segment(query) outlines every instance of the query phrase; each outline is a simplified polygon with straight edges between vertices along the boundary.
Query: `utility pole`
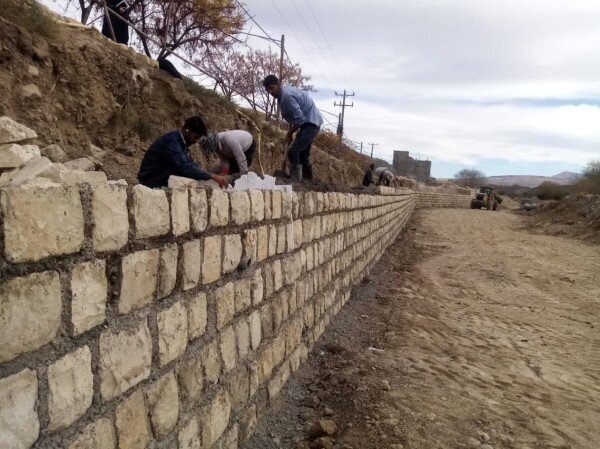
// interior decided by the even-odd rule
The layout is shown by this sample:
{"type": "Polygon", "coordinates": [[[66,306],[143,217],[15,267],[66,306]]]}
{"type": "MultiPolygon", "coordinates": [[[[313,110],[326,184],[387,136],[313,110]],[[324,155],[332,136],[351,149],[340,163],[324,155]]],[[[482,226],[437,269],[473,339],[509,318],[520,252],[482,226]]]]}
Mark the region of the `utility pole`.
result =
{"type": "Polygon", "coordinates": [[[374,147],[379,145],[379,143],[370,143],[367,145],[371,145],[371,158],[373,158],[373,151],[374,147]]]}
{"type": "Polygon", "coordinates": [[[338,94],[336,90],[335,95],[343,98],[342,102],[338,104],[338,102],[334,102],[334,106],[338,106],[342,108],[342,111],[340,115],[340,122],[338,126],[338,135],[341,139],[343,135],[344,128],[345,110],[346,107],[354,107],[354,104],[346,104],[346,98],[355,96],[354,92],[349,95],[345,89],[342,94],[338,94]]]}
{"type": "Polygon", "coordinates": [[[361,142],[360,145],[360,152],[362,155],[363,151],[363,142],[361,142]]]}
{"type": "MultiPolygon", "coordinates": [[[[281,35],[280,48],[280,53],[279,74],[279,78],[280,84],[283,80],[284,56],[285,54],[285,35],[281,35]]],[[[280,108],[278,103],[277,106],[277,121],[281,120],[280,119],[281,113],[280,108]]],[[[277,100],[272,100],[275,101],[277,100]]]]}

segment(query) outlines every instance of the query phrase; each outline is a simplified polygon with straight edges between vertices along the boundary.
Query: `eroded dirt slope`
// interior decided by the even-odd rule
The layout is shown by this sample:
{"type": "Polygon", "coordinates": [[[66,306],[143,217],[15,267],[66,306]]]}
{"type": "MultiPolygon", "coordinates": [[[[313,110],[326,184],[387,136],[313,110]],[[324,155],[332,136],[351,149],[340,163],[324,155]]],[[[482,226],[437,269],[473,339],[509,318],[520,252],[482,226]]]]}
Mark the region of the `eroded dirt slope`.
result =
{"type": "Polygon", "coordinates": [[[366,285],[360,287],[344,310],[336,318],[302,370],[286,390],[282,406],[268,415],[248,449],[275,447],[309,448],[303,426],[319,418],[334,419],[341,429],[331,442],[332,447],[361,449],[382,448],[547,448],[592,449],[598,447],[600,388],[600,252],[597,247],[562,237],[532,236],[521,227],[523,218],[510,213],[448,209],[421,211],[418,226],[414,226],[385,254],[366,285]],[[370,346],[385,350],[379,355],[366,349],[370,346]]]}

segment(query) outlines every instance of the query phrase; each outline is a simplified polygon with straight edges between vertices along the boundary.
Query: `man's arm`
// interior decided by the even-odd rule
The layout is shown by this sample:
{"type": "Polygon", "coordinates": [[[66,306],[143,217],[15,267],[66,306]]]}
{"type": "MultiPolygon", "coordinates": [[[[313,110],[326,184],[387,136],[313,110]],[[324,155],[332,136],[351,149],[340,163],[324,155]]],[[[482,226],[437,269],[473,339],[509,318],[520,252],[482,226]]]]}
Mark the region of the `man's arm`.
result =
{"type": "Polygon", "coordinates": [[[226,187],[228,183],[225,177],[212,174],[204,170],[196,163],[191,160],[180,146],[174,142],[170,142],[166,147],[168,157],[176,167],[176,175],[202,181],[213,180],[218,183],[221,187],[226,187]]]}

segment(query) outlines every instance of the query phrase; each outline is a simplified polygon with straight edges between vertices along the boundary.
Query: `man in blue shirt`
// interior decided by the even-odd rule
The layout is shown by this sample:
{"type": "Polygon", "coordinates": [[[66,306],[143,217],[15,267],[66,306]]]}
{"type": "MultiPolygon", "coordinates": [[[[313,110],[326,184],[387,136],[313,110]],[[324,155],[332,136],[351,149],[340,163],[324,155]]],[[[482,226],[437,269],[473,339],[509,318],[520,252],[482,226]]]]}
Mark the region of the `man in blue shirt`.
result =
{"type": "Polygon", "coordinates": [[[310,152],[313,141],[319,133],[323,119],[313,101],[305,91],[289,86],[283,86],[275,75],[269,75],[264,79],[263,84],[268,93],[277,99],[283,119],[289,123],[290,127],[286,137],[286,143],[291,144],[288,151],[288,156],[291,166],[290,173],[293,182],[301,182],[303,178],[312,179],[313,175],[310,160],[310,152]]]}
{"type": "Polygon", "coordinates": [[[145,154],[138,175],[138,179],[140,183],[148,187],[154,188],[167,187],[170,175],[185,177],[201,181],[212,180],[216,182],[223,188],[227,187],[228,181],[226,177],[209,173],[192,160],[189,153],[188,147],[198,142],[200,138],[207,135],[207,128],[203,120],[199,117],[192,117],[187,119],[182,129],[170,132],[157,139],[149,148],[145,154]]]}

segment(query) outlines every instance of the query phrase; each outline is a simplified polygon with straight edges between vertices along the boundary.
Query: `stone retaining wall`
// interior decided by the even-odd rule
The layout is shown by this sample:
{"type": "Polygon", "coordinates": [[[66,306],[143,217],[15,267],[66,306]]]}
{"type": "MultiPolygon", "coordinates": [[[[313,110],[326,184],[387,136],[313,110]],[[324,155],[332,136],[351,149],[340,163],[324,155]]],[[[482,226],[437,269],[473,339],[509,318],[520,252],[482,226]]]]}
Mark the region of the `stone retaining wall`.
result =
{"type": "Polygon", "coordinates": [[[279,394],[290,375],[298,369],[329,322],[349,298],[352,286],[360,281],[402,229],[419,203],[441,205],[461,203],[449,196],[438,197],[403,191],[388,192],[384,195],[359,195],[336,193],[289,193],[278,191],[225,192],[196,189],[156,190],[112,182],[74,187],[29,185],[0,191],[0,448],[134,449],[162,449],[235,448],[252,433],[257,422],[279,394]]]}
{"type": "Polygon", "coordinates": [[[469,193],[465,194],[435,192],[419,192],[418,208],[468,208],[471,200],[471,196],[469,193]]]}

